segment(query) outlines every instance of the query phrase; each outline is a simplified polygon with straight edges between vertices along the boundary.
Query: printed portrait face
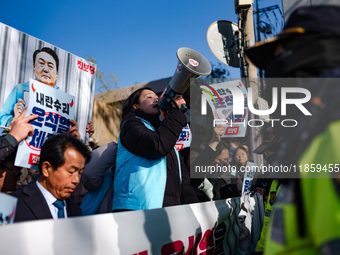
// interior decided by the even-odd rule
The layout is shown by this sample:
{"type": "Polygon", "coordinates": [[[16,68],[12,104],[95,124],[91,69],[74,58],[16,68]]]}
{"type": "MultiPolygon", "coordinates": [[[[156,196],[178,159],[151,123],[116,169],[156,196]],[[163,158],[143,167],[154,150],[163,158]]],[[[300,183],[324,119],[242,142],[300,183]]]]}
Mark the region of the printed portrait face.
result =
{"type": "Polygon", "coordinates": [[[54,58],[49,54],[45,52],[41,52],[37,54],[34,65],[34,69],[37,80],[43,83],[52,87],[54,87],[54,85],[58,77],[58,73],[56,63],[54,58]]]}

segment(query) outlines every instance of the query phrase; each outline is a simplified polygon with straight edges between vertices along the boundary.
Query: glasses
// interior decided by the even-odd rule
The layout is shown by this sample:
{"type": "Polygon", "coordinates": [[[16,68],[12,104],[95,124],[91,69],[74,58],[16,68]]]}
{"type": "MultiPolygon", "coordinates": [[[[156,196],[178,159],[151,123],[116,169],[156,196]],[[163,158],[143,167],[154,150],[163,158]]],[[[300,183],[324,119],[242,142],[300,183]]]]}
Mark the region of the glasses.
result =
{"type": "Polygon", "coordinates": [[[227,157],[229,158],[218,158],[216,159],[217,163],[226,162],[227,163],[231,161],[231,158],[227,157]]]}

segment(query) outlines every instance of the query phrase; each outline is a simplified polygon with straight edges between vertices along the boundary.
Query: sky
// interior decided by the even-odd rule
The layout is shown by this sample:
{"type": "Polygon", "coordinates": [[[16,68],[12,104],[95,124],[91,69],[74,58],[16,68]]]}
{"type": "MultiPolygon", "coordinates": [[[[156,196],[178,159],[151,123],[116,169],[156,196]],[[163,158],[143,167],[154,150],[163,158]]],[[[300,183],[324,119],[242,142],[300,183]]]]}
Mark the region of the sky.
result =
{"type": "MultiPolygon", "coordinates": [[[[132,0],[119,1],[115,0],[98,0],[94,1],[64,0],[53,1],[49,0],[0,0],[0,22],[47,42],[78,56],[85,59],[90,56],[96,59],[99,70],[114,73],[119,83],[119,87],[125,87],[140,83],[171,77],[174,73],[178,61],[176,55],[177,50],[182,47],[188,47],[200,53],[212,64],[216,66],[220,63],[226,68],[232,78],[241,77],[239,68],[230,67],[220,62],[214,55],[210,49],[206,37],[209,26],[214,22],[220,20],[225,20],[237,23],[237,17],[234,6],[234,0],[148,0],[144,1],[132,0]]],[[[282,5],[280,0],[259,0],[259,8],[277,4],[282,5]]],[[[98,92],[98,82],[96,82],[96,92],[98,92]]],[[[270,16],[275,27],[274,17],[270,16]]]]}

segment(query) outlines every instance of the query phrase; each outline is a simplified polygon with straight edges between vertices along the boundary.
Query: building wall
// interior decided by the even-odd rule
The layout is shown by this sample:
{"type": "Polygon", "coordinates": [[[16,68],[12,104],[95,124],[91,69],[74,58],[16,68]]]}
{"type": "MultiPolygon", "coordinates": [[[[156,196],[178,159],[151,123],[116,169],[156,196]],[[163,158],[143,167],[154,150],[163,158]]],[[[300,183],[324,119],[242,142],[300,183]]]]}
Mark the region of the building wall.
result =
{"type": "Polygon", "coordinates": [[[101,146],[113,141],[118,142],[122,112],[121,110],[105,103],[94,100],[94,104],[92,120],[93,120],[95,132],[93,136],[90,138],[89,142],[97,146],[101,146]]]}

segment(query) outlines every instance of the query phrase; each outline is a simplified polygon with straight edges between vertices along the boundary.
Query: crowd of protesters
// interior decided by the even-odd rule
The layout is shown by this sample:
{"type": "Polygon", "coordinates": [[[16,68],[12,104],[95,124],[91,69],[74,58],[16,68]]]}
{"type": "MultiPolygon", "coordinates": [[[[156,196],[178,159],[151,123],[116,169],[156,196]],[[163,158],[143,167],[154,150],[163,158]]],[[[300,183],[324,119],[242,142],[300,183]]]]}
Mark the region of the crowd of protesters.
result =
{"type": "MultiPolygon", "coordinates": [[[[238,175],[232,179],[232,175],[222,176],[211,176],[204,178],[190,178],[190,165],[200,164],[205,165],[233,165],[237,169],[253,159],[239,139],[221,139],[224,130],[224,126],[217,126],[214,130],[211,141],[201,145],[198,150],[187,148],[179,152],[174,147],[183,127],[187,124],[186,116],[175,106],[170,109],[163,120],[159,121],[160,110],[158,104],[158,97],[150,88],[144,88],[136,91],[128,98],[123,108],[123,117],[118,144],[112,143],[98,148],[92,152],[95,158],[93,162],[78,168],[83,172],[82,182],[78,179],[74,184],[66,186],[72,191],[76,190],[72,196],[78,205],[88,214],[103,212],[148,209],[237,197],[241,195],[243,177],[238,175]],[[102,184],[107,171],[110,180],[107,185],[102,184]],[[101,205],[101,210],[93,211],[93,207],[98,209],[101,205]],[[92,212],[88,213],[86,208],[91,208],[92,212]],[[82,202],[85,194],[85,199],[83,205],[82,202]],[[105,150],[107,155],[102,155],[105,150]]],[[[1,191],[10,193],[22,199],[22,192],[26,190],[26,185],[34,182],[40,188],[39,184],[44,172],[42,168],[44,162],[40,163],[39,170],[27,184],[17,186],[18,179],[22,173],[22,169],[14,166],[15,149],[20,141],[32,134],[33,128],[28,122],[38,116],[34,115],[24,118],[25,111],[14,123],[10,133],[1,138],[1,165],[2,171],[1,184],[1,191]]],[[[53,170],[55,171],[65,164],[65,157],[61,151],[58,155],[62,158],[61,164],[51,164],[53,170]]],[[[80,138],[77,126],[70,128],[69,135],[80,138]]],[[[177,105],[185,104],[185,100],[179,94],[174,100],[177,105]]],[[[52,147],[42,147],[42,155],[52,147]]],[[[16,221],[23,220],[18,218],[22,214],[18,213],[16,221]]],[[[53,196],[53,192],[47,185],[47,189],[53,196]]],[[[17,210],[22,210],[20,205],[17,210]]]]}

